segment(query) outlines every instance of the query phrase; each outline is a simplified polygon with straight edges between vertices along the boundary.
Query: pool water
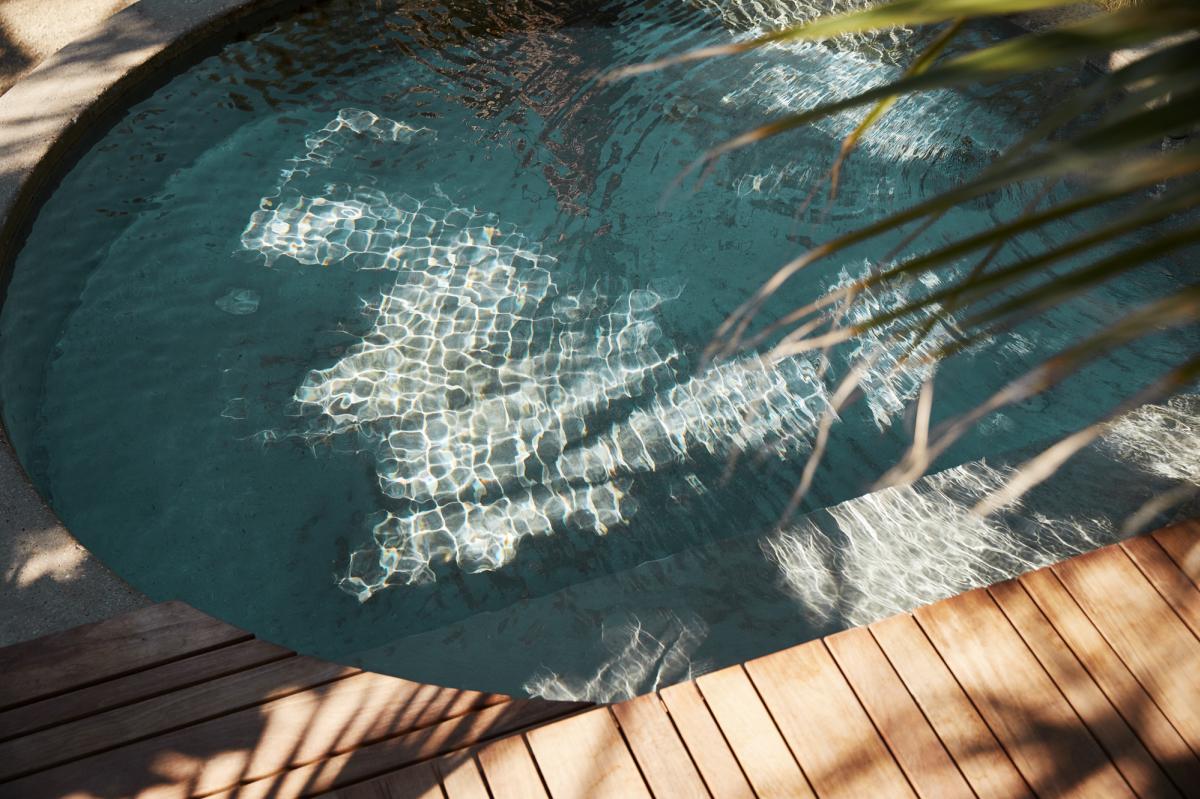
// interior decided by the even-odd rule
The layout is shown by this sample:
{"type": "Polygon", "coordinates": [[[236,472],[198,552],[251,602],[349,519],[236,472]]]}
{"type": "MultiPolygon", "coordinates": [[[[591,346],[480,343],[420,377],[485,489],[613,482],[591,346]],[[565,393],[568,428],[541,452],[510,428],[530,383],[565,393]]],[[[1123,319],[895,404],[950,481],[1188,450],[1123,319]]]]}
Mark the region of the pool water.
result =
{"type": "MultiPolygon", "coordinates": [[[[512,3],[331,0],[281,21],[193,66],[128,111],[73,168],[41,212],[16,266],[0,320],[0,389],[9,437],[34,481],[78,539],[132,584],[155,599],[177,598],[296,650],[433,682],[545,696],[615,699],[985,583],[1107,542],[1150,493],[1195,477],[1161,469],[1189,445],[1155,459],[1128,443],[1157,425],[1177,437],[1195,433],[1196,404],[1165,405],[1002,521],[970,521],[961,508],[1001,479],[1014,458],[1103,412],[1197,344],[1195,330],[1160,336],[1110,357],[1045,397],[994,415],[938,462],[946,471],[911,488],[859,499],[906,447],[906,408],[930,370],[901,367],[870,339],[835,354],[828,374],[811,358],[768,363],[752,353],[707,365],[700,356],[718,324],[781,263],[807,247],[932,194],[987,164],[1055,96],[1088,78],[1078,69],[969,94],[929,94],[900,103],[852,158],[836,201],[802,205],[855,121],[844,116],[726,157],[700,187],[677,188],[675,178],[699,154],[760,120],[862,89],[894,74],[923,38],[914,32],[771,50],[609,83],[611,70],[814,13],[804,4],[737,4],[733,0],[512,3]],[[878,355],[861,404],[844,414],[801,518],[775,529],[802,469],[834,378],[860,353],[878,355]]],[[[942,365],[937,375],[938,418],[964,410],[1071,339],[1188,280],[1183,258],[1161,263],[942,365]]],[[[879,240],[801,274],[770,313],[858,276],[895,241],[879,240]]],[[[1033,186],[957,207],[926,234],[930,243],[1016,215],[1034,194],[1033,186]]],[[[1067,239],[1103,221],[1093,216],[1012,245],[1012,253],[1067,239]]],[[[856,305],[860,315],[939,285],[932,278],[856,305]]],[[[1001,26],[971,31],[977,42],[1008,35],[1001,26]]]]}

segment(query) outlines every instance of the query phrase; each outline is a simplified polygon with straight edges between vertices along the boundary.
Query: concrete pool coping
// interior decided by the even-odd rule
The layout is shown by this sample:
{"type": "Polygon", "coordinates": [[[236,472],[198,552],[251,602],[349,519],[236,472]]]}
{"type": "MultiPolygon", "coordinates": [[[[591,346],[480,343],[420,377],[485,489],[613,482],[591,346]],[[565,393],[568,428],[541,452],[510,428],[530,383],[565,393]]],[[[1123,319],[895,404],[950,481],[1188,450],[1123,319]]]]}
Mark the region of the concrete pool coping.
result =
{"type": "Polygon", "coordinates": [[[88,33],[101,22],[132,4],[136,0],[4,0],[0,5],[0,94],[43,61],[64,46],[88,33]]]}
{"type": "MultiPolygon", "coordinates": [[[[280,12],[301,5],[304,0],[139,0],[95,26],[86,34],[51,55],[0,95],[0,303],[6,291],[13,264],[33,218],[60,178],[113,117],[164,78],[174,74],[180,63],[201,57],[209,47],[280,12]]],[[[0,647],[149,605],[153,601],[125,583],[76,540],[35,489],[15,455],[0,424],[0,647]]],[[[62,3],[52,3],[43,13],[70,13],[62,3]]]]}

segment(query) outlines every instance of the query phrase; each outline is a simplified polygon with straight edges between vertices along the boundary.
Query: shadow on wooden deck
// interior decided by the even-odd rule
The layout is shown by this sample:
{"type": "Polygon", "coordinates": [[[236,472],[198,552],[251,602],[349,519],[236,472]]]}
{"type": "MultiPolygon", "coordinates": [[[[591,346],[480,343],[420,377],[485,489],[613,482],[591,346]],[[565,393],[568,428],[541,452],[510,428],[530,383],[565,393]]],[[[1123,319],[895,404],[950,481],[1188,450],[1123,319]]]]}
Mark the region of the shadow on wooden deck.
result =
{"type": "Polygon", "coordinates": [[[242,785],[239,796],[312,794],[388,771],[579,710],[582,705],[511,699],[505,696],[424,685],[298,656],[208,617],[180,603],[167,603],[0,651],[0,709],[0,796],[197,796],[223,792],[242,785]]]}
{"type": "Polygon", "coordinates": [[[594,708],[424,685],[299,656],[173,602],[0,650],[0,797],[298,797],[334,792],[340,797],[705,797],[1200,796],[1200,523],[1189,522],[878,622],[817,640],[615,705],[594,708]]]}

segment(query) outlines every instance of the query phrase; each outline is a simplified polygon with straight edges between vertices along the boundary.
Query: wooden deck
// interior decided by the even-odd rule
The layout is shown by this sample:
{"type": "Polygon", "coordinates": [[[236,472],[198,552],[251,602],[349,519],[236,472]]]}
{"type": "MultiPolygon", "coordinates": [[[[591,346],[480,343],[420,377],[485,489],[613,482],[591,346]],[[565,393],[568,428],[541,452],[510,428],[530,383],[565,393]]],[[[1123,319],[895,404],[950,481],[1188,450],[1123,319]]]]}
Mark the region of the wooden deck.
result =
{"type": "Polygon", "coordinates": [[[1190,522],[876,623],[786,650],[621,704],[591,708],[422,685],[297,656],[174,602],[0,651],[0,797],[292,797],[329,794],[345,799],[495,797],[972,797],[1200,797],[1200,523],[1190,522]]]}

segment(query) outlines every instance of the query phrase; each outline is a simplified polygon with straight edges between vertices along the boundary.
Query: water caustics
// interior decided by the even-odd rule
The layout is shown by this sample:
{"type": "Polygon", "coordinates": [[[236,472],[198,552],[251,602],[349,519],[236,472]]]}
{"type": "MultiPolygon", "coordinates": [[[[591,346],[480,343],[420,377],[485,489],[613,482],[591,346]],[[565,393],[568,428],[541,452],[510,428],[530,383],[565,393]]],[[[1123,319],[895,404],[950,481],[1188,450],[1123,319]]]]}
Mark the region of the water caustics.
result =
{"type": "MultiPolygon", "coordinates": [[[[633,477],[672,467],[684,468],[699,451],[723,458],[739,451],[766,451],[785,458],[805,453],[830,399],[814,359],[792,357],[774,361],[755,355],[719,362],[690,375],[685,357],[660,329],[655,310],[675,295],[655,287],[611,290],[558,285],[555,256],[491,214],[364,186],[324,182],[322,172],[361,141],[416,147],[436,134],[360,110],[344,108],[327,126],[307,139],[307,152],[284,169],[282,182],[253,215],[242,237],[243,247],[263,253],[270,264],[283,255],[307,265],[349,264],[355,268],[395,272],[395,280],[366,311],[375,318],[371,330],[330,367],[313,370],[294,394],[306,437],[352,435],[375,459],[380,488],[394,502],[373,530],[372,545],[353,554],[341,586],[364,601],[385,586],[434,580],[434,564],[449,560],[465,571],[495,570],[513,559],[521,539],[567,527],[602,534],[627,522],[639,507],[630,492],[633,477]],[[324,190],[321,195],[304,194],[310,183],[324,190]]],[[[894,355],[883,351],[863,388],[880,426],[918,389],[926,367],[897,368],[894,355]]],[[[852,313],[869,313],[872,305],[859,299],[852,313]]]]}
{"type": "Polygon", "coordinates": [[[804,613],[819,623],[835,618],[847,626],[861,626],[975,588],[991,584],[1102,546],[1115,539],[1113,527],[1102,519],[1054,518],[1033,512],[1020,519],[1014,514],[984,518],[970,511],[973,504],[1004,485],[1014,472],[1012,466],[994,466],[981,459],[926,477],[917,485],[887,488],[826,509],[836,528],[835,536],[808,519],[761,541],[763,553],[779,567],[783,589],[797,600],[804,613]]]}
{"type": "Polygon", "coordinates": [[[1147,404],[1118,418],[1073,466],[1053,476],[1029,497],[985,518],[970,510],[976,503],[1005,484],[1017,470],[1015,464],[979,459],[924,477],[912,485],[888,488],[841,503],[760,540],[761,551],[779,568],[781,588],[794,598],[805,615],[818,622],[837,619],[840,626],[862,626],[971,589],[990,585],[1121,540],[1126,534],[1112,506],[1129,511],[1128,499],[1106,500],[1101,494],[1139,496],[1152,504],[1164,496],[1200,493],[1200,396],[1186,393],[1161,404],[1147,404]],[[1099,490],[1115,473],[1121,474],[1123,486],[1099,490]]]}
{"type": "MultiPolygon", "coordinates": [[[[515,3],[329,0],[284,16],[176,74],[130,110],[80,159],[41,209],[14,264],[0,321],[0,410],[24,469],[79,540],[145,595],[174,597],[295,652],[419,681],[501,693],[604,700],[624,698],[1019,572],[1169,521],[1178,501],[1199,503],[1195,403],[1132,414],[1022,503],[979,524],[968,509],[1036,449],[1092,420],[1195,349],[1195,332],[1163,333],[1080,374],[1077,382],[987,418],[936,464],[957,468],[894,491],[863,495],[911,441],[901,424],[928,370],[897,367],[896,352],[855,339],[820,360],[745,355],[706,366],[698,356],[726,315],[794,256],[967,179],[1036,122],[1038,110],[1081,83],[1074,68],[961,93],[928,93],[899,104],[864,137],[831,201],[824,178],[853,113],[724,156],[697,191],[668,188],[701,153],[753,125],[893,78],[934,33],[915,30],[772,48],[607,82],[607,70],[733,40],[867,0],[555,0],[515,3]],[[839,419],[805,503],[778,529],[834,387],[859,354],[872,359],[862,398],[839,419]]],[[[959,415],[1079,335],[1195,276],[1182,253],[938,364],[933,422],[959,415]]],[[[1031,186],[955,206],[907,249],[900,234],[862,243],[800,271],[762,311],[761,324],[861,274],[887,252],[910,253],[1017,218],[1038,191],[1031,186]]],[[[948,287],[975,259],[918,278],[895,295],[859,296],[845,312],[857,318],[948,287]]],[[[1110,217],[1085,212],[1007,247],[996,264],[1091,234],[1110,217]]],[[[972,26],[954,52],[1009,34],[1001,23],[972,26]]],[[[1069,181],[1043,202],[1075,196],[1069,181]]]]}
{"type": "Polygon", "coordinates": [[[646,619],[635,616],[612,628],[601,625],[598,637],[611,654],[588,675],[561,674],[543,666],[522,687],[529,696],[552,700],[598,702],[619,701],[681,681],[693,679],[708,670],[707,664],[693,662],[692,653],[708,634],[707,626],[701,618],[681,618],[671,611],[661,611],[646,619]]]}

